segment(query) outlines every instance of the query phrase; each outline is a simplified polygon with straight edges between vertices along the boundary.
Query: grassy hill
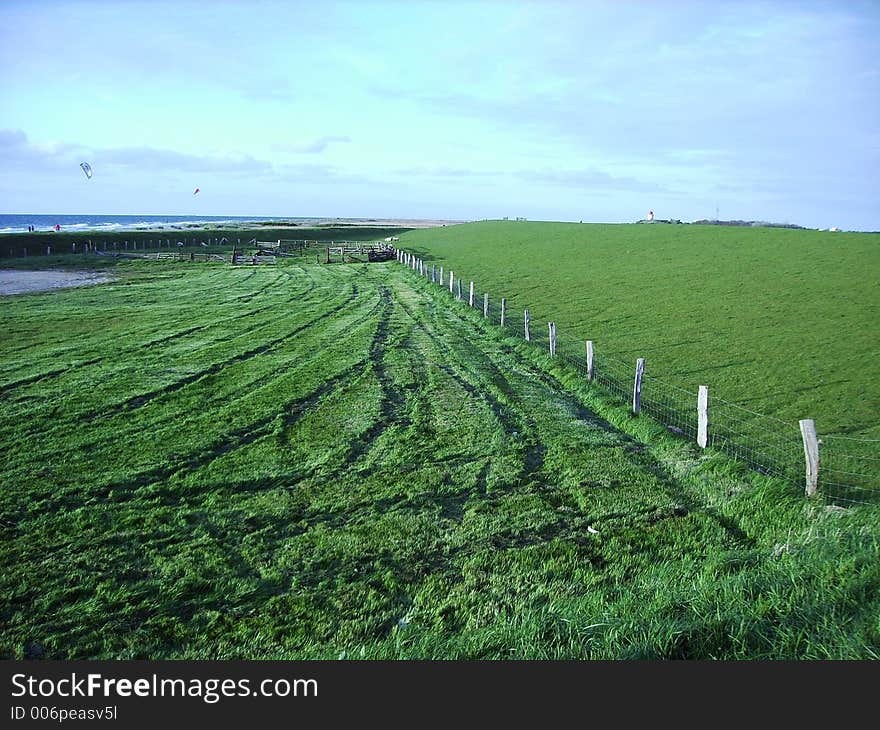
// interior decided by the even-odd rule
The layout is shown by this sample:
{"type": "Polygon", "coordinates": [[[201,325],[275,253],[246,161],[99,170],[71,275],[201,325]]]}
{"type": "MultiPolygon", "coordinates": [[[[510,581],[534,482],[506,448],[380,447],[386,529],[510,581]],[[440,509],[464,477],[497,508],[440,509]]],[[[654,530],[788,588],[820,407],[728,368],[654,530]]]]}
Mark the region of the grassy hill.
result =
{"type": "Polygon", "coordinates": [[[814,418],[821,434],[880,437],[880,347],[876,329],[880,318],[880,236],[873,234],[689,225],[599,225],[529,222],[484,222],[407,232],[399,245],[476,283],[480,290],[531,310],[532,321],[544,328],[550,319],[556,322],[559,335],[581,343],[592,338],[598,352],[630,364],[644,356],[649,374],[690,391],[707,384],[713,397],[795,424],[802,418],[814,418]]]}

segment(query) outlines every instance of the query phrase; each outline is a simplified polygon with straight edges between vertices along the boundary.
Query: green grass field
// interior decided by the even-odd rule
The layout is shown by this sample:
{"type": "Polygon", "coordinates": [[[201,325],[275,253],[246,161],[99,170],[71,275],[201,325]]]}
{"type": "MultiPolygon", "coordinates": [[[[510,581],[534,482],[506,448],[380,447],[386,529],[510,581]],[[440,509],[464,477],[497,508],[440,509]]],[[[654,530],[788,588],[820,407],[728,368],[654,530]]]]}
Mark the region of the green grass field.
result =
{"type": "Polygon", "coordinates": [[[820,434],[880,438],[880,340],[877,335],[880,316],[880,235],[767,228],[676,225],[599,225],[495,221],[406,232],[399,244],[435,265],[443,264],[496,299],[506,297],[520,308],[529,307],[536,326],[555,320],[560,338],[570,338],[582,353],[584,339],[593,339],[597,351],[631,365],[644,356],[649,375],[694,392],[698,385],[709,385],[711,396],[792,423],[796,434],[798,419],[814,418],[820,434]]]}
{"type": "MultiPolygon", "coordinates": [[[[701,452],[648,419],[636,419],[564,366],[495,327],[397,264],[319,266],[305,263],[258,267],[138,261],[105,264],[119,280],[90,288],[4,298],[0,304],[0,448],[4,454],[0,495],[0,656],[66,658],[880,658],[880,507],[867,505],[844,509],[803,497],[798,486],[752,473],[714,452],[701,452]]],[[[434,232],[433,246],[446,235],[451,259],[466,251],[464,228],[434,232]]],[[[555,264],[547,260],[523,295],[537,297],[555,264]]],[[[511,247],[507,266],[519,265],[511,247]]]]}

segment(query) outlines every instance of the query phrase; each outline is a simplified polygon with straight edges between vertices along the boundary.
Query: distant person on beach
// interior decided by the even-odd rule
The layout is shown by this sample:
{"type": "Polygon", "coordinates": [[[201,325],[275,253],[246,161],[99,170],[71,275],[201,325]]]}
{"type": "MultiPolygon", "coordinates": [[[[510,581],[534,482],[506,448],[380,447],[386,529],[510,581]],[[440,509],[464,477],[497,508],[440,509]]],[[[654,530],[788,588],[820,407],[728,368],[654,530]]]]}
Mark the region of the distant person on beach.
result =
{"type": "Polygon", "coordinates": [[[56,223],[56,224],[54,228],[56,232],[60,232],[61,229],[60,225],[56,223]]]}

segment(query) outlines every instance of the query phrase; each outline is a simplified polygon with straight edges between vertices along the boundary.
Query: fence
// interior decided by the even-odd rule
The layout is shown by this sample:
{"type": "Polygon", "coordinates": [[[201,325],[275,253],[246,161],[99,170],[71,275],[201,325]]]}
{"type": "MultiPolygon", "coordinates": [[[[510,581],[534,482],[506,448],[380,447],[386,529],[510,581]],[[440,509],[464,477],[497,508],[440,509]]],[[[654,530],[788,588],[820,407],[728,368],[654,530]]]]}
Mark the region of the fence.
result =
{"type": "Polygon", "coordinates": [[[393,251],[391,244],[383,241],[315,240],[290,240],[260,241],[255,237],[248,239],[206,236],[146,237],[142,235],[119,235],[108,238],[100,237],[72,240],[54,238],[49,234],[43,239],[35,239],[23,245],[0,247],[0,255],[10,258],[76,254],[114,254],[120,256],[154,257],[157,253],[186,251],[186,257],[190,248],[202,253],[222,247],[237,249],[236,262],[243,246],[251,246],[261,252],[279,256],[298,256],[313,255],[317,252],[324,258],[328,248],[342,260],[387,260],[386,251],[393,251]]]}
{"type": "MultiPolygon", "coordinates": [[[[199,237],[183,236],[146,238],[142,235],[138,236],[104,238],[98,237],[86,239],[70,240],[63,238],[53,238],[50,233],[46,238],[21,246],[0,248],[0,256],[12,258],[21,257],[100,253],[115,253],[119,254],[173,251],[190,248],[201,250],[242,244],[240,238],[234,240],[226,237],[199,237]]],[[[245,244],[257,243],[252,239],[245,244]]]]}
{"type": "Polygon", "coordinates": [[[397,248],[396,260],[460,301],[481,312],[485,319],[545,350],[553,358],[567,364],[588,380],[630,405],[634,416],[644,412],[678,435],[696,442],[702,448],[714,448],[743,462],[756,471],[805,485],[805,493],[810,496],[818,490],[834,501],[857,503],[876,503],[880,498],[880,440],[816,434],[814,420],[808,419],[793,423],[755,412],[711,395],[711,388],[702,384],[694,392],[654,377],[641,357],[634,363],[623,362],[601,352],[594,342],[558,334],[554,322],[537,321],[527,307],[514,305],[506,298],[479,291],[473,281],[437,262],[427,262],[410,252],[397,248]]]}

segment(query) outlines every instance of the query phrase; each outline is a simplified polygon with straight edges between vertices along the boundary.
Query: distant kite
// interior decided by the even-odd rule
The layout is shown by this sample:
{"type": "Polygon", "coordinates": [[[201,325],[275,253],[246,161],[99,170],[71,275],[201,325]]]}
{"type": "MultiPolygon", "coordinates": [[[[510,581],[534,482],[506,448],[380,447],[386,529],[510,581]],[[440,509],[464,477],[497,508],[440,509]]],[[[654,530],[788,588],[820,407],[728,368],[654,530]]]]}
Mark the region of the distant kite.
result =
{"type": "Polygon", "coordinates": [[[88,179],[92,179],[92,171],[91,167],[88,162],[84,162],[79,165],[88,179]]]}
{"type": "Polygon", "coordinates": [[[200,188],[199,189],[198,187],[194,190],[193,195],[195,195],[200,192],[200,188]]]}

